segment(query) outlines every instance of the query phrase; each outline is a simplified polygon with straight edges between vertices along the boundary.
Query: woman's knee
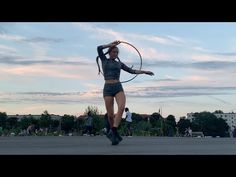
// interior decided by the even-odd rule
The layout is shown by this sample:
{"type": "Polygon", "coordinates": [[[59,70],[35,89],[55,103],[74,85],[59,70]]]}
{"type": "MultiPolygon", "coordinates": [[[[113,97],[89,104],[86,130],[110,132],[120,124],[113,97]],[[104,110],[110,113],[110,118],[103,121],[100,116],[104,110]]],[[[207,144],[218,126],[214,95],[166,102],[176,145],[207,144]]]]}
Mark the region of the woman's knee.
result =
{"type": "Polygon", "coordinates": [[[119,105],[118,108],[118,112],[122,112],[123,114],[125,107],[125,105],[119,105]]]}
{"type": "Polygon", "coordinates": [[[108,113],[108,118],[110,119],[114,117],[114,113],[108,113]]]}

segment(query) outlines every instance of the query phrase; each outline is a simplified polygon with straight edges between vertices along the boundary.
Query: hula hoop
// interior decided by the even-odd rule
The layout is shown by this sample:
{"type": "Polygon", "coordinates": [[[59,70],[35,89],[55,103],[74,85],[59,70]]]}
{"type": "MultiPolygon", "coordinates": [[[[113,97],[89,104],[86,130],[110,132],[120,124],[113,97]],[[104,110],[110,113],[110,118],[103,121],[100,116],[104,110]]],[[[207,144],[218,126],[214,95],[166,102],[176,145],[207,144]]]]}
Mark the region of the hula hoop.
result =
{"type": "MultiPolygon", "coordinates": [[[[141,70],[142,66],[142,57],[140,53],[136,47],[129,43],[124,41],[120,41],[120,43],[123,43],[129,45],[135,49],[138,54],[140,58],[140,65],[139,70],[141,70]]],[[[137,74],[132,78],[128,80],[124,81],[120,82],[122,83],[125,83],[131,81],[139,75],[137,74]]]]}

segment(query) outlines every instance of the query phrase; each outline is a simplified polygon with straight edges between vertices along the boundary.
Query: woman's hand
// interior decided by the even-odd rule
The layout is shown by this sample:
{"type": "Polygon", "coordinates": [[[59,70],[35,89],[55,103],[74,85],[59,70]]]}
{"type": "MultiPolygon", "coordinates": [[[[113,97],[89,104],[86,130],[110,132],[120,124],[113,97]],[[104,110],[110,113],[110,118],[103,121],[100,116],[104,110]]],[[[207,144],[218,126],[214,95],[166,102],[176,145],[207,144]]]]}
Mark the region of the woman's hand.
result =
{"type": "Polygon", "coordinates": [[[117,40],[115,41],[109,44],[111,44],[111,46],[115,46],[121,43],[119,40],[117,40]]]}
{"type": "Polygon", "coordinates": [[[145,71],[145,74],[152,76],[154,75],[154,73],[150,71],[145,71]]]}

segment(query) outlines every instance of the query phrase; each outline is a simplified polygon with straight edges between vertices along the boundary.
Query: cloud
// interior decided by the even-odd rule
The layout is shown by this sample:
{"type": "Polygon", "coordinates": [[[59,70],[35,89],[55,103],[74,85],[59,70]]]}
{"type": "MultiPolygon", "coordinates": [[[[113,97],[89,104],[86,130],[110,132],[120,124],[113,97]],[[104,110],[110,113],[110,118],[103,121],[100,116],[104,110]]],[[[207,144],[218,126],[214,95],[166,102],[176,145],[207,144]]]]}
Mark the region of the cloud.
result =
{"type": "Polygon", "coordinates": [[[11,52],[17,52],[17,48],[16,50],[15,48],[4,45],[1,45],[0,43],[0,52],[4,51],[11,52]]]}
{"type": "Polygon", "coordinates": [[[234,56],[235,58],[236,54],[235,52],[223,52],[221,53],[213,53],[214,55],[225,56],[234,56]]]}
{"type": "Polygon", "coordinates": [[[83,30],[90,32],[94,32],[93,35],[93,37],[95,37],[99,39],[109,39],[114,40],[133,41],[138,41],[136,40],[143,41],[148,41],[158,43],[164,45],[179,45],[185,42],[184,39],[183,39],[179,37],[169,35],[163,36],[154,35],[140,34],[136,34],[132,33],[115,31],[115,30],[108,28],[101,28],[101,25],[99,28],[99,25],[88,23],[72,23],[76,26],[83,30]]]}
{"type": "Polygon", "coordinates": [[[5,29],[0,25],[0,34],[2,34],[6,33],[5,29]]]}
{"type": "Polygon", "coordinates": [[[141,47],[140,50],[141,56],[147,60],[153,61],[157,60],[161,60],[165,59],[163,60],[169,59],[171,55],[169,53],[161,52],[157,51],[155,48],[149,47],[141,47]]]}
{"type": "MultiPolygon", "coordinates": [[[[171,82],[182,81],[180,79],[176,79],[166,78],[164,79],[153,79],[147,80],[145,81],[158,82],[171,82]]],[[[140,82],[142,81],[138,81],[136,82],[140,82]]]]}
{"type": "Polygon", "coordinates": [[[14,41],[19,42],[26,39],[26,37],[18,35],[14,35],[5,33],[1,33],[0,35],[0,39],[14,41]]]}
{"type": "Polygon", "coordinates": [[[207,52],[207,53],[211,52],[211,50],[204,48],[200,46],[194,46],[192,47],[191,48],[191,49],[196,51],[203,52],[207,52]]]}
{"type": "Polygon", "coordinates": [[[37,64],[39,65],[30,65],[24,66],[8,67],[0,68],[0,72],[1,71],[8,74],[15,75],[23,76],[50,77],[56,77],[63,78],[78,79],[83,80],[92,79],[96,79],[97,77],[97,71],[94,70],[94,66],[87,66],[87,67],[72,65],[43,65],[37,64]],[[89,70],[89,75],[88,73],[89,70]]]}
{"type": "Polygon", "coordinates": [[[169,97],[182,97],[199,96],[218,95],[228,95],[232,94],[232,91],[236,91],[236,87],[200,87],[186,86],[180,87],[182,86],[161,86],[159,87],[137,87],[136,86],[135,91],[129,92],[127,94],[128,97],[150,98],[169,97]]]}
{"type": "Polygon", "coordinates": [[[62,39],[57,38],[53,38],[39,37],[34,37],[32,38],[27,38],[20,40],[23,42],[38,43],[59,43],[65,41],[62,39]]]}
{"type": "Polygon", "coordinates": [[[215,97],[211,95],[207,96],[209,97],[220,102],[224,104],[232,105],[233,104],[229,102],[219,98],[215,97]]]}
{"type": "MultiPolygon", "coordinates": [[[[89,90],[84,92],[28,92],[6,93],[1,92],[0,97],[1,103],[40,103],[61,104],[76,104],[80,103],[89,104],[103,104],[102,89],[96,89],[96,85],[90,85],[93,91],[89,90]]],[[[132,86],[134,87],[125,88],[127,98],[137,98],[141,99],[152,98],[169,98],[182,97],[203,96],[207,96],[211,98],[226,104],[232,104],[214,96],[221,95],[231,95],[232,91],[236,92],[236,87],[204,87],[182,86],[171,86],[149,87],[136,87],[132,86]]]]}
{"type": "Polygon", "coordinates": [[[147,63],[146,61],[145,65],[147,66],[154,67],[160,67],[167,68],[165,67],[180,68],[186,68],[199,69],[203,70],[210,69],[208,70],[225,69],[231,69],[235,70],[236,66],[236,62],[232,61],[211,61],[193,62],[187,62],[169,61],[150,61],[147,63]]]}
{"type": "Polygon", "coordinates": [[[230,61],[207,61],[205,62],[198,62],[187,64],[189,67],[200,69],[205,69],[203,70],[208,69],[214,70],[217,69],[234,69],[235,71],[236,63],[236,62],[230,61]]]}
{"type": "Polygon", "coordinates": [[[212,61],[216,60],[220,60],[215,56],[207,54],[196,54],[198,55],[193,55],[189,57],[194,61],[211,61],[214,60],[212,61]]]}
{"type": "Polygon", "coordinates": [[[64,93],[56,92],[28,92],[8,93],[2,93],[0,96],[0,102],[3,103],[22,103],[26,104],[28,103],[39,104],[37,103],[46,104],[71,104],[86,103],[97,104],[103,102],[102,96],[102,92],[98,92],[68,92],[64,93]]]}
{"type": "Polygon", "coordinates": [[[19,35],[15,35],[6,33],[0,33],[0,39],[13,41],[17,42],[34,43],[59,43],[64,41],[63,39],[59,38],[42,37],[27,37],[19,35]]]}
{"type": "Polygon", "coordinates": [[[190,82],[203,81],[209,81],[209,79],[207,77],[203,76],[185,76],[187,77],[183,77],[182,80],[189,81],[190,82]]]}
{"type": "MultiPolygon", "coordinates": [[[[0,63],[4,64],[13,65],[32,65],[36,64],[55,65],[92,65],[95,63],[91,60],[84,57],[79,56],[75,57],[53,57],[43,56],[39,56],[33,60],[29,57],[27,55],[27,57],[16,55],[16,53],[0,53],[0,63]]],[[[0,46],[0,52],[1,50],[1,44],[0,46]]],[[[15,51],[13,50],[16,50],[12,48],[11,50],[15,51]]]]}

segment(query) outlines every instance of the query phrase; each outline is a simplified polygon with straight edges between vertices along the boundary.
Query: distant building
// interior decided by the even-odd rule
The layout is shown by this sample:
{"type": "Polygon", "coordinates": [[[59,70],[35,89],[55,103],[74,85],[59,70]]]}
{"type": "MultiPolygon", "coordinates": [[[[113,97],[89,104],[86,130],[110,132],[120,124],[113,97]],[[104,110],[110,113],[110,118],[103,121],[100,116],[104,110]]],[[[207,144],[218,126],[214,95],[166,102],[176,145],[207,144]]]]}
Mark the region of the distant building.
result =
{"type": "MultiPolygon", "coordinates": [[[[236,113],[232,113],[234,112],[230,113],[213,113],[217,118],[221,118],[224,119],[232,131],[236,126],[236,113]]],[[[188,118],[191,122],[193,120],[194,116],[193,117],[194,113],[187,113],[187,120],[188,118]]]]}
{"type": "MultiPolygon", "coordinates": [[[[32,114],[25,115],[21,115],[15,114],[17,115],[7,115],[7,118],[16,117],[18,120],[19,121],[23,118],[28,118],[33,117],[35,119],[40,119],[41,118],[41,114],[39,115],[30,115],[32,114]]],[[[50,114],[50,115],[53,121],[54,120],[60,120],[62,116],[58,115],[50,114]]]]}
{"type": "Polygon", "coordinates": [[[236,113],[214,113],[214,114],[217,118],[221,118],[224,119],[229,126],[231,130],[235,130],[234,129],[236,126],[236,113]]]}

